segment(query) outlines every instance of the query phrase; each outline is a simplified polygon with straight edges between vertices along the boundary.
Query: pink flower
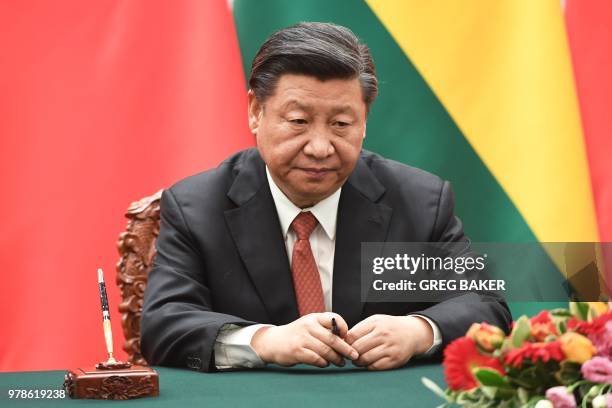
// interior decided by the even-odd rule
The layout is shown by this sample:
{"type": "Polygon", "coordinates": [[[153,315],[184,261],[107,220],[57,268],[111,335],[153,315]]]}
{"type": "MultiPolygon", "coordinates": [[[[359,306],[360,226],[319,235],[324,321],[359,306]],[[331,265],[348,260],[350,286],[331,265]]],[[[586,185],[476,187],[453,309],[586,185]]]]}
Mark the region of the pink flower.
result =
{"type": "Polygon", "coordinates": [[[597,351],[597,355],[604,357],[612,358],[612,320],[606,322],[601,330],[588,336],[591,340],[597,351]]]}
{"type": "Polygon", "coordinates": [[[605,357],[597,356],[589,360],[584,363],[581,368],[582,374],[584,378],[590,381],[601,383],[612,383],[612,361],[605,357]]]}
{"type": "Polygon", "coordinates": [[[576,402],[573,394],[568,392],[567,388],[563,386],[557,386],[548,389],[545,395],[548,400],[552,402],[554,408],[576,408],[576,402]]]}

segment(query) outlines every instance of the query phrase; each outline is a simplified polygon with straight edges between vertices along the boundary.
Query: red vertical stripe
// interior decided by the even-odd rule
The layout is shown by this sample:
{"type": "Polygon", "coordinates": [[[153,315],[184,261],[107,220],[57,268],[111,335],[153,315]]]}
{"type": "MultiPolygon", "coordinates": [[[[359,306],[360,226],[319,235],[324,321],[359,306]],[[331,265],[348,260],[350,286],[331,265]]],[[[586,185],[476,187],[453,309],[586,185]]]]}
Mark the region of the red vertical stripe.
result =
{"type": "MultiPolygon", "coordinates": [[[[566,21],[580,105],[591,176],[601,242],[612,242],[612,59],[612,2],[605,0],[567,0],[566,9],[566,21]]],[[[603,252],[606,269],[608,292],[612,291],[612,248],[607,244],[603,252]]]]}
{"type": "Polygon", "coordinates": [[[612,94],[612,2],[605,0],[567,0],[566,13],[566,20],[583,123],[601,239],[603,241],[612,241],[612,94]]]}
{"type": "Polygon", "coordinates": [[[84,2],[79,0],[3,2],[0,6],[0,132],[1,227],[0,244],[2,334],[0,338],[0,370],[60,369],[97,362],[105,357],[99,301],[96,283],[96,267],[104,267],[109,289],[116,349],[120,349],[123,341],[118,312],[118,291],[115,285],[116,237],[126,227],[123,213],[130,202],[170,185],[173,181],[214,165],[233,151],[254,143],[247,129],[245,87],[237,41],[227,1],[118,1],[84,2]]]}

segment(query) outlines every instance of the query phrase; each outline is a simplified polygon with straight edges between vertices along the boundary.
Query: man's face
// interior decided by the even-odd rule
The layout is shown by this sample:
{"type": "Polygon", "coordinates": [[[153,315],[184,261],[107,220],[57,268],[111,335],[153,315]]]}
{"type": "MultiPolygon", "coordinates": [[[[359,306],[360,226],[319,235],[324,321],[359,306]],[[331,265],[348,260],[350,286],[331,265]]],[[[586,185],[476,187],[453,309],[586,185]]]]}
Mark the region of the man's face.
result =
{"type": "Polygon", "coordinates": [[[358,78],[321,81],[311,76],[286,74],[279,78],[274,94],[267,98],[263,106],[249,91],[249,126],[256,137],[258,149],[275,182],[290,200],[299,207],[303,208],[311,206],[332,194],[343,184],[352,171],[358,159],[365,131],[366,119],[366,108],[358,78]]]}

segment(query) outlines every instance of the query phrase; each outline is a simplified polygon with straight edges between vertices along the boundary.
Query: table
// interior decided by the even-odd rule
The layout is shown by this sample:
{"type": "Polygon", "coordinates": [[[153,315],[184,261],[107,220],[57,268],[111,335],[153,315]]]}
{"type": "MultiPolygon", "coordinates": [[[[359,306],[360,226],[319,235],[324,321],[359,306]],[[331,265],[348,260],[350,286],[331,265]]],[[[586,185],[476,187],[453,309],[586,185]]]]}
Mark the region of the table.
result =
{"type": "Polygon", "coordinates": [[[389,371],[371,372],[347,363],[346,367],[330,367],[323,369],[303,365],[289,368],[273,366],[258,370],[206,373],[166,367],[155,367],[160,377],[160,396],[156,398],[146,398],[117,402],[93,400],[49,399],[36,399],[22,400],[8,399],[8,389],[57,389],[63,382],[64,371],[53,371],[0,373],[0,407],[75,407],[79,406],[96,407],[122,406],[161,407],[281,407],[286,408],[319,407],[435,407],[444,402],[421,384],[421,377],[428,377],[440,385],[444,385],[441,365],[415,360],[403,368],[389,371]]]}

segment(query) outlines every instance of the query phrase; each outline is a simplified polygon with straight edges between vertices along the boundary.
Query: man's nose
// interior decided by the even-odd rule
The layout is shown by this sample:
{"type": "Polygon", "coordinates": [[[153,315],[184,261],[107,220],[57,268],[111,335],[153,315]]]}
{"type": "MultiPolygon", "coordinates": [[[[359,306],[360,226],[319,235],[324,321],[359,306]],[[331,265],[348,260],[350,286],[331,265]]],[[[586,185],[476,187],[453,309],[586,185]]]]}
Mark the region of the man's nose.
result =
{"type": "Polygon", "coordinates": [[[304,153],[317,159],[324,159],[332,155],[335,150],[333,145],[331,142],[330,136],[325,130],[319,129],[315,129],[311,134],[308,142],[304,148],[304,153]]]}

